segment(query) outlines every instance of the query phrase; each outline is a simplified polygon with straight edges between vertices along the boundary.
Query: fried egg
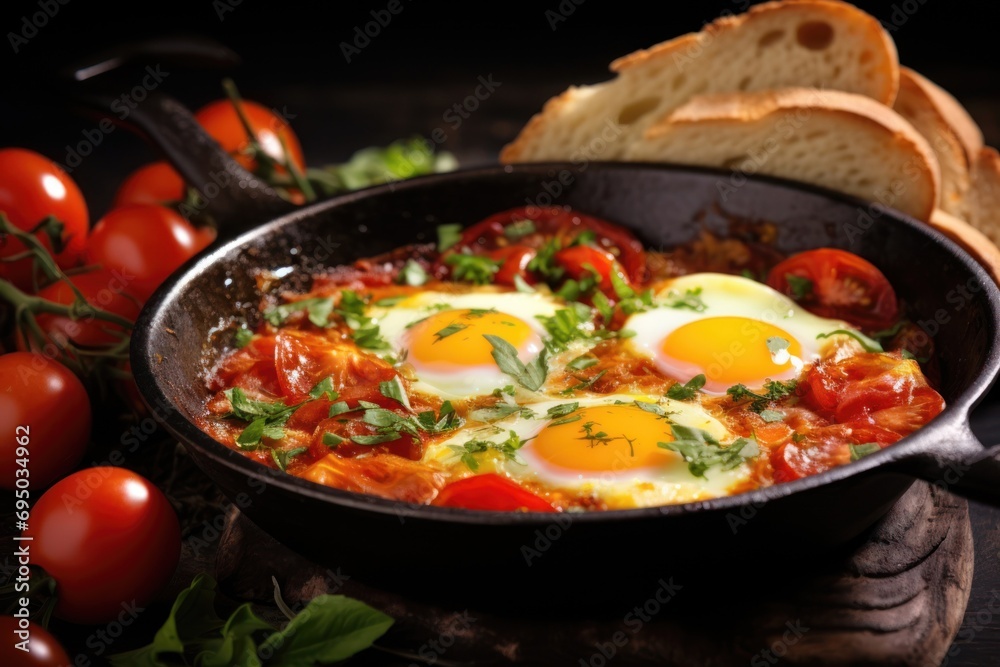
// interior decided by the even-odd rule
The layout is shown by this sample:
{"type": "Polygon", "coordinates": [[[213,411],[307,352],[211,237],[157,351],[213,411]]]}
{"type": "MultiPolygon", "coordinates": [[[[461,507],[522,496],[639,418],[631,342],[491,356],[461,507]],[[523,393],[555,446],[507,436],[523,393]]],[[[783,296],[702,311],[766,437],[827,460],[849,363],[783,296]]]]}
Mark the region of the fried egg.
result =
{"type": "Polygon", "coordinates": [[[534,403],[505,418],[479,427],[469,427],[449,438],[428,446],[423,461],[434,461],[461,476],[473,474],[465,455],[471,456],[478,472],[498,472],[522,483],[538,483],[573,495],[598,497],[610,508],[644,507],[724,496],[751,473],[745,461],[727,471],[715,465],[697,477],[681,454],[659,444],[674,442],[672,424],[693,428],[724,444],[737,439],[726,427],[697,404],[650,396],[611,395],[601,397],[581,398],[570,403],[551,401],[534,403]]]}
{"type": "Polygon", "coordinates": [[[403,360],[417,382],[414,389],[447,398],[463,398],[486,394],[513,383],[511,377],[500,370],[492,354],[493,346],[486,336],[498,337],[513,346],[521,363],[528,364],[539,355],[544,347],[545,328],[537,316],[551,316],[564,305],[550,295],[542,293],[499,292],[489,287],[472,292],[454,293],[427,291],[416,294],[386,308],[374,307],[371,313],[397,357],[403,360]]]}
{"type": "Polygon", "coordinates": [[[817,337],[838,330],[853,331],[859,339],[871,344],[876,344],[844,321],[822,318],[808,312],[786,296],[765,285],[746,278],[723,274],[703,273],[680,277],[667,283],[654,297],[660,307],[630,316],[623,326],[636,334],[627,342],[634,352],[651,358],[662,372],[682,383],[701,373],[707,377],[703,392],[716,395],[724,394],[729,387],[739,384],[758,389],[768,380],[789,380],[797,377],[804,365],[817,361],[830,341],[817,337]]]}

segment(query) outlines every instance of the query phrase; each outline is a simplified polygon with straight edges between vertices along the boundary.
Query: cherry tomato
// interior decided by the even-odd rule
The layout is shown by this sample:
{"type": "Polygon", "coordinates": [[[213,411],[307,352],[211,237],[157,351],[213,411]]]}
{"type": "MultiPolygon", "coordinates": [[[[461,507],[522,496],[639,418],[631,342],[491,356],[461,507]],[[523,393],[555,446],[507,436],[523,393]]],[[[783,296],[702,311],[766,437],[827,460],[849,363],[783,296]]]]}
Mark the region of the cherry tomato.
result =
{"type": "Polygon", "coordinates": [[[0,617],[0,636],[4,637],[0,645],[0,663],[6,667],[67,667],[73,664],[62,646],[46,629],[37,623],[5,615],[0,617]],[[24,641],[28,651],[22,651],[15,645],[24,641]],[[29,634],[19,635],[20,631],[29,634]]]}
{"type": "Polygon", "coordinates": [[[490,473],[470,477],[451,483],[444,487],[434,501],[435,505],[476,510],[499,511],[515,511],[522,510],[540,512],[556,512],[555,508],[545,500],[500,475],[490,473]]]}
{"type": "Polygon", "coordinates": [[[612,270],[616,273],[623,283],[628,286],[631,282],[618,265],[613,255],[609,252],[585,245],[579,245],[563,249],[557,252],[554,257],[555,261],[563,267],[568,277],[577,280],[583,279],[596,271],[599,282],[599,289],[613,300],[617,300],[617,295],[611,280],[612,270]]]}
{"type": "MultiPolygon", "coordinates": [[[[646,257],[642,245],[629,230],[606,221],[559,207],[536,207],[530,206],[507,210],[490,216],[465,230],[461,240],[455,247],[459,250],[466,248],[477,250],[491,250],[508,245],[511,241],[506,234],[508,226],[528,220],[533,221],[534,233],[540,241],[552,237],[559,239],[563,246],[568,246],[584,232],[593,232],[595,246],[610,253],[621,265],[631,280],[638,284],[646,278],[646,257]]],[[[518,242],[527,242],[532,235],[528,235],[518,242]]]]}
{"type": "Polygon", "coordinates": [[[177,212],[161,206],[149,205],[134,205],[112,210],[100,220],[94,228],[88,245],[89,261],[117,271],[128,282],[126,289],[143,302],[148,299],[160,284],[181,265],[203,248],[205,239],[177,212]]]}
{"type": "Polygon", "coordinates": [[[42,496],[33,508],[25,535],[32,537],[33,564],[39,565],[56,580],[58,600],[54,611],[58,617],[71,622],[90,625],[109,622],[130,606],[145,607],[166,584],[175,570],[180,554],[180,528],[175,512],[162,492],[142,476],[123,468],[106,466],[81,470],[61,480],[42,496]]]}
{"type": "MultiPolygon", "coordinates": [[[[16,148],[0,149],[0,209],[14,226],[22,230],[31,230],[51,214],[64,225],[63,236],[64,250],[55,257],[61,268],[69,268],[78,264],[85,247],[89,222],[87,206],[78,187],[65,171],[49,159],[32,151],[16,148]]],[[[21,289],[29,289],[32,284],[31,276],[32,260],[28,258],[11,263],[0,261],[0,278],[8,279],[21,289]]],[[[0,242],[0,259],[23,252],[25,248],[21,242],[12,238],[2,238],[0,242]]],[[[39,232],[37,236],[49,251],[53,249],[47,233],[39,232]]]]}
{"type": "Polygon", "coordinates": [[[0,441],[0,487],[11,491],[18,487],[17,479],[29,479],[32,491],[45,488],[75,468],[84,455],[91,429],[91,406],[86,390],[78,378],[63,365],[40,354],[29,352],[13,352],[0,356],[0,433],[6,434],[0,441]],[[27,447],[27,457],[17,451],[20,444],[27,447]],[[24,469],[17,462],[27,459],[24,469]],[[28,470],[27,477],[17,471],[28,470]]]}
{"type": "MultiPolygon", "coordinates": [[[[242,105],[243,111],[256,135],[258,142],[266,153],[279,162],[286,162],[289,156],[300,169],[305,169],[305,162],[299,140],[285,121],[267,108],[254,102],[243,100],[242,105]],[[287,156],[281,141],[288,150],[287,156]]],[[[251,172],[256,166],[255,161],[248,156],[239,154],[248,147],[249,138],[231,101],[227,99],[213,102],[202,108],[195,114],[195,118],[216,141],[227,151],[236,155],[236,160],[251,172]]]]}
{"type": "Polygon", "coordinates": [[[184,200],[186,186],[182,178],[168,162],[158,161],[141,167],[128,176],[115,195],[114,208],[136,204],[145,204],[166,205],[184,200]]]}
{"type": "Polygon", "coordinates": [[[494,274],[493,281],[496,285],[515,286],[515,276],[519,276],[529,284],[537,282],[527,269],[528,263],[538,254],[535,249],[520,245],[513,245],[505,248],[498,249],[490,253],[491,259],[503,261],[498,271],[494,274]]]}
{"type": "MultiPolygon", "coordinates": [[[[106,269],[101,269],[72,276],[70,280],[83,295],[87,302],[93,306],[134,322],[141,310],[137,300],[126,292],[127,282],[121,275],[106,269]]],[[[74,320],[68,316],[42,313],[36,318],[39,325],[51,339],[67,338],[79,346],[102,346],[120,341],[123,330],[121,326],[98,319],[79,318],[74,320]]],[[[46,300],[65,305],[75,303],[75,293],[65,281],[58,281],[40,290],[38,295],[46,300]]],[[[19,338],[19,345],[24,342],[19,338]]]]}
{"type": "Polygon", "coordinates": [[[889,328],[898,318],[899,311],[895,292],[887,279],[875,266],[853,253],[833,248],[824,248],[799,253],[776,265],[768,274],[767,285],[793,298],[811,312],[823,317],[845,320],[867,331],[889,328]]]}

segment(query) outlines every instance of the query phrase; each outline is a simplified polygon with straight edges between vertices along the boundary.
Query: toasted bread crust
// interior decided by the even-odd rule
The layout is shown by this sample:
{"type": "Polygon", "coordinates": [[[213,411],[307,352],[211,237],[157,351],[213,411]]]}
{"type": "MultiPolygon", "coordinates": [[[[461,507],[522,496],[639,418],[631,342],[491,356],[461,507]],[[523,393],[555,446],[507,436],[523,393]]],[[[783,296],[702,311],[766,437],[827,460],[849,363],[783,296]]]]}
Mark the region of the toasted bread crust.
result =
{"type": "Polygon", "coordinates": [[[980,231],[968,223],[939,209],[933,212],[928,221],[929,225],[952,240],[972,256],[977,262],[983,266],[997,284],[1000,285],[1000,249],[980,231]]]}
{"type": "Polygon", "coordinates": [[[958,141],[966,155],[966,163],[969,168],[984,145],[982,131],[963,106],[948,92],[912,69],[900,67],[900,87],[905,86],[923,96],[930,104],[943,123],[949,128],[958,141]]]}
{"type": "Polygon", "coordinates": [[[829,118],[838,116],[851,123],[859,124],[868,130],[885,134],[890,141],[898,144],[901,152],[917,156],[919,163],[912,166],[919,171],[918,179],[927,184],[922,210],[910,212],[917,217],[925,220],[934,210],[940,185],[940,171],[933,151],[925,139],[903,118],[887,107],[864,96],[838,91],[797,88],[763,92],[699,96],[646,130],[646,140],[655,140],[668,134],[678,126],[688,124],[738,124],[757,121],[772,114],[802,111],[811,114],[822,114],[829,118]]]}
{"type": "Polygon", "coordinates": [[[807,10],[826,12],[830,17],[853,23],[868,32],[873,43],[878,43],[885,54],[889,54],[885,85],[875,99],[891,106],[898,88],[898,57],[894,42],[878,20],[850,4],[836,0],[776,0],[753,6],[744,14],[723,16],[708,24],[698,33],[690,33],[619,58],[611,63],[610,69],[617,73],[660,59],[672,58],[674,54],[683,52],[703,39],[714,39],[767,17],[774,12],[800,12],[807,10]]]}
{"type": "MultiPolygon", "coordinates": [[[[674,68],[674,56],[683,56],[687,51],[746,29],[756,29],[757,25],[766,21],[784,20],[791,27],[801,24],[800,15],[822,23],[824,18],[835,26],[852,25],[852,32],[864,35],[866,55],[870,58],[873,75],[865,75],[865,80],[871,83],[869,93],[875,99],[891,105],[898,88],[899,73],[897,52],[892,39],[875,18],[841,0],[782,0],[754,6],[744,14],[724,16],[705,26],[701,32],[687,34],[615,60],[611,65],[611,70],[619,74],[645,67],[674,68]]],[[[580,95],[614,83],[616,78],[606,83],[584,88],[572,88],[549,100],[540,112],[533,116],[515,139],[502,149],[500,156],[501,162],[508,163],[530,160],[567,115],[567,109],[580,95]]]]}

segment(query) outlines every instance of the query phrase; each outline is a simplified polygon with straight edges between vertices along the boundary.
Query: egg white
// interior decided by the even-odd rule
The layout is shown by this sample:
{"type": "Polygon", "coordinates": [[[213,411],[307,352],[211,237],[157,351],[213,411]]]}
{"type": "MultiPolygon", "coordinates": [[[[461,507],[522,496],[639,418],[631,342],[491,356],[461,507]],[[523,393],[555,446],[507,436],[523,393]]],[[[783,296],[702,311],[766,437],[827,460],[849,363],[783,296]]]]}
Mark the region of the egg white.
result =
{"type": "MultiPolygon", "coordinates": [[[[658,290],[653,301],[661,306],[631,316],[623,326],[636,334],[628,340],[628,344],[635,353],[651,358],[665,371],[664,364],[659,351],[663,340],[674,330],[686,324],[707,318],[725,316],[743,317],[764,322],[783,329],[799,343],[802,353],[800,358],[788,359],[785,375],[794,375],[805,364],[813,363],[824,356],[828,347],[833,344],[833,339],[819,339],[819,335],[842,329],[855,332],[861,339],[872,345],[877,344],[843,321],[819,317],[807,311],[789,298],[766,285],[744,277],[713,273],[697,273],[671,280],[658,290]],[[701,312],[688,308],[668,307],[689,290],[700,290],[699,297],[706,307],[701,312]]],[[[721,362],[728,353],[724,350],[719,350],[716,357],[721,362]]],[[[785,363],[787,352],[782,359],[779,354],[774,356],[776,362],[785,363]]],[[[674,378],[685,383],[691,377],[674,378]]],[[[766,378],[760,378],[754,386],[760,386],[766,378]]],[[[723,393],[704,389],[706,393],[723,393]]]]}
{"type": "MultiPolygon", "coordinates": [[[[598,497],[610,508],[645,507],[679,503],[729,495],[732,488],[749,477],[751,468],[745,462],[730,471],[710,467],[703,478],[694,476],[678,453],[663,468],[578,473],[556,472],[551,465],[533,454],[531,440],[553,420],[547,416],[548,409],[571,401],[541,401],[527,406],[535,415],[526,417],[518,413],[486,425],[468,427],[449,438],[429,445],[422,460],[444,467],[457,477],[474,474],[461,459],[461,452],[454,450],[473,440],[484,440],[501,444],[514,432],[523,444],[517,453],[521,463],[492,450],[477,455],[478,473],[493,472],[505,475],[522,483],[534,482],[550,488],[566,490],[574,495],[598,497]]],[[[697,404],[656,397],[628,395],[609,395],[598,397],[573,399],[581,408],[639,401],[657,404],[668,413],[670,422],[703,430],[722,443],[730,443],[737,438],[720,422],[697,404]]]]}

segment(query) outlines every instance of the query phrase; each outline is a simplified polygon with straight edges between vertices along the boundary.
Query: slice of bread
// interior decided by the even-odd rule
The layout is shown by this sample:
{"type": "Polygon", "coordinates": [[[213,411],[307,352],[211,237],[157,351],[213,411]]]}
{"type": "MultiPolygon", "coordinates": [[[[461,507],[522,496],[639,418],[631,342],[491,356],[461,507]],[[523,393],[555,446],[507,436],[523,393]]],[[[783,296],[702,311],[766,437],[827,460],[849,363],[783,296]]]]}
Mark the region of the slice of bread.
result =
{"type": "Polygon", "coordinates": [[[646,128],[695,96],[708,93],[756,91],[795,86],[840,90],[857,93],[891,106],[898,90],[898,57],[893,41],[875,18],[849,4],[833,0],[786,0],[756,5],[744,14],[719,18],[698,33],[688,34],[616,60],[611,67],[618,77],[598,85],[572,88],[550,100],[501,153],[502,162],[518,162],[568,159],[609,160],[622,159],[632,143],[641,139],[646,128]]]}
{"type": "Polygon", "coordinates": [[[968,223],[942,210],[935,210],[930,217],[928,224],[954,241],[965,250],[979,263],[983,266],[997,284],[1000,284],[1000,249],[980,231],[968,223]]]}
{"type": "Polygon", "coordinates": [[[965,203],[967,214],[966,219],[996,244],[1000,244],[1000,155],[994,147],[984,147],[978,154],[972,172],[972,184],[965,203]]]}
{"type": "Polygon", "coordinates": [[[936,205],[940,171],[933,153],[925,139],[899,115],[872,99],[852,93],[795,88],[775,91],[697,97],[646,131],[642,140],[631,145],[626,160],[665,162],[726,168],[744,175],[760,173],[809,183],[894,207],[921,220],[927,220],[936,205]]]}
{"type": "Polygon", "coordinates": [[[947,212],[961,217],[967,215],[965,201],[971,185],[972,166],[983,146],[982,132],[965,109],[950,94],[913,70],[903,67],[900,72],[900,87],[893,109],[906,119],[927,139],[937,158],[941,169],[942,185],[939,195],[939,207],[947,212]]]}

